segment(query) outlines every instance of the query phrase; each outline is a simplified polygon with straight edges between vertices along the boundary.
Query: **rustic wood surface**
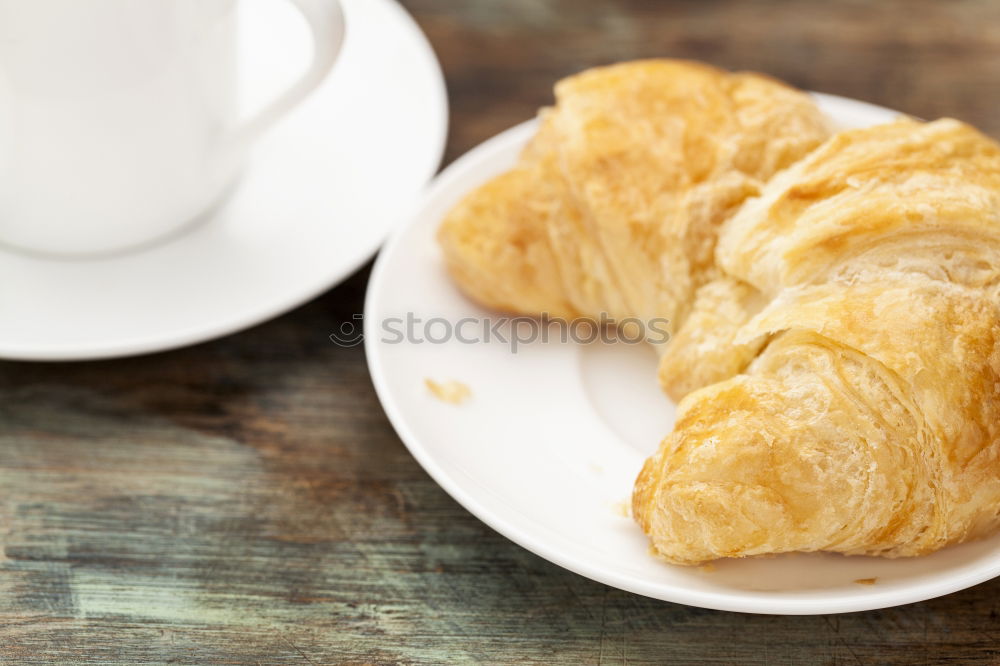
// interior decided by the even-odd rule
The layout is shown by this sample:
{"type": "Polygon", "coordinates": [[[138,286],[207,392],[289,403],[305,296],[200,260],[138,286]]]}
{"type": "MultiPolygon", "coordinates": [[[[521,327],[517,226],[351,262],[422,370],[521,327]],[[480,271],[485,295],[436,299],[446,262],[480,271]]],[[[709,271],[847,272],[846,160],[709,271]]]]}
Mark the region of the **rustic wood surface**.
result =
{"type": "MultiPolygon", "coordinates": [[[[414,462],[387,423],[367,377],[363,351],[333,346],[326,336],[362,308],[365,271],[305,307],[253,330],[186,350],[119,361],[57,365],[0,363],[0,662],[5,663],[546,663],[1000,663],[1000,580],[926,603],[875,612],[798,618],[743,615],[689,608],[633,596],[571,574],[507,542],[459,507],[414,462]]],[[[800,86],[865,99],[929,118],[951,114],[1000,135],[1000,1],[793,2],[601,0],[406,0],[440,55],[448,80],[454,117],[447,160],[529,115],[549,100],[553,80],[589,66],[642,56],[681,56],[770,73],[800,86]]]]}

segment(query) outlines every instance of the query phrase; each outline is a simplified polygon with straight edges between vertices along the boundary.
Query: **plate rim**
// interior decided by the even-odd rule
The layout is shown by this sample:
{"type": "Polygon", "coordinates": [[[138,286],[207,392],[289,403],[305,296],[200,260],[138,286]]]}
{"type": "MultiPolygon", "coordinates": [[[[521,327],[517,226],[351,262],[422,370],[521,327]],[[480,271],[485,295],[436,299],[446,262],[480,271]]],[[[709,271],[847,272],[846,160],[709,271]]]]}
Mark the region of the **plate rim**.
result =
{"type": "MultiPolygon", "coordinates": [[[[389,421],[411,455],[444,491],[480,521],[519,546],[563,568],[600,583],[654,599],[721,611],[785,615],[814,615],[874,610],[924,601],[956,592],[1000,576],[1000,557],[944,580],[936,579],[899,589],[878,590],[833,600],[800,599],[762,591],[742,590],[731,592],[695,591],[664,583],[651,583],[589,564],[585,558],[564,554],[558,548],[538,540],[485,507],[440,465],[411,428],[389,385],[382,361],[375,322],[371,314],[379,311],[379,299],[392,259],[408,229],[424,217],[425,212],[468,170],[491,159],[496,152],[527,141],[537,127],[538,119],[530,119],[490,137],[453,161],[433,180],[405,223],[396,228],[380,252],[370,275],[364,303],[364,348],[370,376],[377,395],[389,421]]],[[[819,100],[861,112],[902,113],[878,105],[833,94],[810,92],[819,100]]]]}

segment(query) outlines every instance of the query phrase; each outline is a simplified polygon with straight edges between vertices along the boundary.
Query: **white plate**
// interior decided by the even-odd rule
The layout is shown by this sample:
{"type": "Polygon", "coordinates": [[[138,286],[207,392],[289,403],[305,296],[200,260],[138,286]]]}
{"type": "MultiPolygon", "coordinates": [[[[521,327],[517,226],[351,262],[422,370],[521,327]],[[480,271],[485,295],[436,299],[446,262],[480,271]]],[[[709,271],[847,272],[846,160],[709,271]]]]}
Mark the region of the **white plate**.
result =
{"type": "MultiPolygon", "coordinates": [[[[217,216],[180,236],[146,250],[104,260],[52,260],[0,251],[0,357],[41,360],[101,358],[161,350],[202,341],[248,327],[285,311],[323,292],[361,266],[412,207],[440,163],[447,132],[447,105],[443,77],[432,50],[412,19],[393,0],[343,0],[348,35],[340,58],[325,84],[258,143],[251,164],[236,192],[217,216]]],[[[256,108],[287,86],[308,64],[311,47],[307,29],[290,4],[268,0],[245,0],[241,16],[241,44],[246,108],[256,108]]]]}
{"type": "MultiPolygon", "coordinates": [[[[392,344],[382,322],[412,312],[423,320],[497,317],[462,297],[446,275],[433,235],[444,213],[467,191],[509,167],[536,126],[530,121],[489,140],[450,166],[433,184],[416,216],[391,239],[379,258],[371,278],[366,307],[365,342],[373,381],[390,420],[414,456],[441,486],[472,513],[516,543],[561,566],[598,581],[650,597],[702,607],[758,613],[809,614],[873,609],[922,600],[962,589],[1000,574],[1000,538],[947,549],[927,557],[897,560],[817,554],[718,562],[713,572],[665,564],[648,556],[646,536],[614,507],[630,497],[633,481],[642,463],[672,426],[674,409],[656,385],[654,352],[647,348],[625,345],[527,344],[512,355],[505,343],[392,344]],[[472,390],[472,398],[457,407],[434,399],[425,387],[424,379],[464,381],[472,390]],[[853,581],[877,578],[869,587],[853,581]]],[[[837,97],[817,95],[821,107],[843,126],[861,126],[891,120],[893,111],[837,97]]],[[[437,323],[430,332],[440,338],[444,324],[437,323]]]]}

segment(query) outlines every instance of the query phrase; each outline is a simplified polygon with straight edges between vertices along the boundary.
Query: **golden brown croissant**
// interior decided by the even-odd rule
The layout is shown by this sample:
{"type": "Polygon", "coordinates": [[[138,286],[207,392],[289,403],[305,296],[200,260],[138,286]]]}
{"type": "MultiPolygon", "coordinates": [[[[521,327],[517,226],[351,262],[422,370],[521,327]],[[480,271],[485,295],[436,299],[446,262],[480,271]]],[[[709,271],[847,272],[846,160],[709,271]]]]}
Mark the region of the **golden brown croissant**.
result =
{"type": "Polygon", "coordinates": [[[475,300],[500,310],[568,317],[667,318],[676,326],[685,318],[696,289],[716,275],[713,256],[718,226],[778,171],[804,156],[829,136],[826,120],[806,95],[756,74],[731,74],[702,64],[652,59],[595,69],[561,81],[556,87],[557,105],[541,114],[540,129],[515,168],[473,192],[448,215],[438,233],[448,267],[460,287],[475,300]]]}
{"type": "Polygon", "coordinates": [[[633,513],[660,555],[679,563],[788,551],[829,551],[890,556],[919,555],[996,530],[1000,511],[1000,146],[968,126],[950,119],[928,124],[904,119],[889,125],[841,133],[776,178],[725,225],[716,253],[727,282],[701,291],[710,302],[729,292],[728,313],[716,331],[681,330],[677,347],[668,348],[660,371],[670,379],[674,368],[706,366],[691,384],[715,382],[688,395],[679,405],[677,426],[641,471],[633,496],[633,513]]]}
{"type": "Polygon", "coordinates": [[[828,135],[824,122],[808,98],[764,78],[671,61],[648,61],[595,70],[559,83],[556,108],[543,112],[540,129],[516,168],[474,192],[449,214],[439,234],[450,271],[462,289],[484,304],[514,312],[569,316],[666,317],[681,325],[660,359],[660,381],[671,396],[681,399],[676,427],[642,469],[634,489],[633,513],[661,556],[678,563],[792,551],[825,551],[892,556],[916,555],[994,531],[1000,519],[1000,147],[971,128],[951,119],[923,125],[912,120],[838,134],[813,151],[828,135]]]}

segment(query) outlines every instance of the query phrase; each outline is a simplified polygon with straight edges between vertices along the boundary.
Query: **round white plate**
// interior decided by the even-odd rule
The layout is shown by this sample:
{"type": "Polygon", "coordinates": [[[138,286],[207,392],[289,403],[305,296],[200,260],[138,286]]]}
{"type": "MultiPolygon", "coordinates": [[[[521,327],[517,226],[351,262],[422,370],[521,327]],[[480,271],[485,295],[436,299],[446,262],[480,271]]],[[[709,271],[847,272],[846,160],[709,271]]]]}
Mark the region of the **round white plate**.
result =
{"type": "MultiPolygon", "coordinates": [[[[36,360],[92,359],[163,350],[213,338],[253,325],[301,304],[345,278],[368,260],[389,232],[409,211],[440,163],[447,132],[447,102],[442,74],[431,48],[411,18],[393,0],[342,0],[347,27],[345,44],[334,70],[321,87],[261,140],[237,191],[215,217],[185,233],[144,251],[98,260],[55,260],[0,251],[0,357],[36,360]]],[[[307,28],[290,3],[267,0],[243,0],[240,42],[245,108],[258,108],[288,85],[309,63],[311,44],[307,28]]]]}
{"type": "MultiPolygon", "coordinates": [[[[923,558],[893,560],[825,554],[797,555],[717,562],[713,571],[668,565],[648,556],[646,536],[621,510],[642,463],[672,427],[674,409],[656,385],[654,352],[643,346],[538,342],[520,346],[515,355],[504,342],[420,344],[416,340],[443,337],[445,324],[441,320],[423,328],[429,319],[498,318],[462,297],[446,274],[433,236],[442,217],[467,191],[513,165],[520,149],[536,129],[530,121],[489,140],[450,166],[432,186],[416,216],[392,238],[379,257],[371,278],[366,305],[365,342],[373,381],[390,420],[413,455],[441,486],[472,513],[516,543],[561,566],[598,581],[650,597],[702,607],[758,613],[809,614],[873,609],[922,600],[962,589],[1000,574],[1000,538],[951,548],[923,558]],[[458,380],[469,386],[473,396],[459,406],[439,401],[424,387],[426,380],[458,380]],[[396,342],[408,312],[423,321],[413,326],[412,342],[396,342]],[[875,577],[873,586],[854,582],[875,577]]],[[[842,126],[862,126],[891,120],[896,112],[837,97],[816,95],[822,108],[842,126]]],[[[463,327],[464,339],[480,337],[474,324],[463,327]]]]}

